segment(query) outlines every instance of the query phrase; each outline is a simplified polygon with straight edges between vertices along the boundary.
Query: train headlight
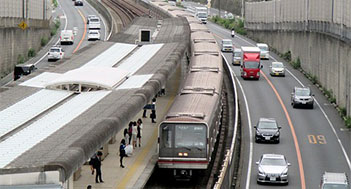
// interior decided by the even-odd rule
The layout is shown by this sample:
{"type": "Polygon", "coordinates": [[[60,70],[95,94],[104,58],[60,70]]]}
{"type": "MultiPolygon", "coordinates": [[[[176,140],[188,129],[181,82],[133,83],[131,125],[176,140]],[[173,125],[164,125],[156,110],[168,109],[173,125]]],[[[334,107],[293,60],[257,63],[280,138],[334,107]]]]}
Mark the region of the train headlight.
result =
{"type": "Polygon", "coordinates": [[[184,156],[188,156],[188,153],[186,152],[183,153],[184,156]]]}
{"type": "Polygon", "coordinates": [[[183,153],[179,152],[178,155],[179,156],[183,156],[183,153]]]}

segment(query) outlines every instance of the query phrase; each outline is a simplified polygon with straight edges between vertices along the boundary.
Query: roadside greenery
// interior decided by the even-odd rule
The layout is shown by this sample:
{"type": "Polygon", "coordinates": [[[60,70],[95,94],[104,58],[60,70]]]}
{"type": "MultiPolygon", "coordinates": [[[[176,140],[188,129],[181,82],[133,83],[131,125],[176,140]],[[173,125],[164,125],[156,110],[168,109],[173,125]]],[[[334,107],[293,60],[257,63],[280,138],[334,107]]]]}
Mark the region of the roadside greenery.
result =
{"type": "Polygon", "coordinates": [[[35,49],[31,48],[29,49],[27,54],[29,58],[37,56],[36,55],[35,49]]]}
{"type": "Polygon", "coordinates": [[[242,35],[246,35],[247,33],[246,29],[244,27],[244,21],[238,18],[234,18],[230,19],[222,18],[218,16],[214,16],[208,19],[213,22],[226,28],[227,29],[233,29],[234,27],[235,32],[242,35]]]}
{"type": "Polygon", "coordinates": [[[58,6],[58,4],[57,0],[52,0],[52,2],[55,8],[59,7],[58,6]]]}
{"type": "Polygon", "coordinates": [[[55,19],[54,24],[51,28],[51,36],[52,36],[56,35],[57,31],[59,28],[61,24],[59,19],[55,19]]]}
{"type": "Polygon", "coordinates": [[[23,55],[19,54],[17,58],[17,64],[23,64],[25,61],[25,57],[23,55]]]}

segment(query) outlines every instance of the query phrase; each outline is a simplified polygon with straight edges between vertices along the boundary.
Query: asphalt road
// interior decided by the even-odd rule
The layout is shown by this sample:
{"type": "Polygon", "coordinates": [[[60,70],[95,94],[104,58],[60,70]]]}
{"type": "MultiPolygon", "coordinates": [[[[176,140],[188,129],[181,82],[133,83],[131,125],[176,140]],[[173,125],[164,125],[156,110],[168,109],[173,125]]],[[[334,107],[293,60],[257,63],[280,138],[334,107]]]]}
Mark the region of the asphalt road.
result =
{"type": "MultiPolygon", "coordinates": [[[[57,32],[59,33],[52,40],[51,45],[56,44],[60,45],[59,41],[60,31],[64,29],[70,30],[74,30],[74,28],[78,28],[77,33],[74,37],[74,45],[61,45],[65,52],[64,59],[57,62],[64,62],[66,58],[72,57],[72,54],[90,44],[96,42],[92,41],[88,41],[88,36],[87,32],[89,31],[86,24],[86,19],[88,15],[96,15],[102,18],[94,8],[92,7],[85,1],[83,6],[74,6],[74,1],[68,0],[58,0],[59,5],[53,12],[53,16],[59,19],[61,23],[60,27],[57,32]]],[[[35,57],[30,61],[35,64],[37,68],[43,68],[49,66],[53,62],[48,62],[46,53],[47,55],[48,48],[43,48],[45,49],[41,50],[46,52],[41,52],[35,57]]],[[[101,40],[104,40],[107,35],[105,32],[105,23],[101,21],[101,31],[100,29],[101,36],[101,40]]]]}
{"type": "MultiPolygon", "coordinates": [[[[343,131],[344,127],[343,122],[336,111],[318,89],[299,72],[270,52],[270,55],[274,57],[269,60],[263,60],[263,67],[261,76],[260,80],[243,80],[240,76],[240,66],[233,66],[232,68],[242,88],[239,95],[243,133],[244,161],[241,182],[241,188],[271,188],[273,185],[257,185],[256,181],[257,169],[256,161],[258,161],[261,155],[267,153],[273,153],[285,155],[291,164],[289,168],[289,185],[283,188],[318,188],[321,176],[324,171],[337,172],[346,172],[350,177],[350,162],[348,162],[350,158],[350,146],[351,136],[349,131],[343,131]],[[261,117],[275,118],[282,127],[281,134],[281,142],[278,144],[258,144],[254,142],[254,126],[261,117]],[[311,87],[319,106],[315,104],[314,109],[293,109],[290,103],[290,95],[294,86],[302,86],[302,85],[311,87]],[[269,75],[269,64],[276,59],[282,61],[288,70],[285,77],[273,77],[269,75]],[[299,167],[298,154],[301,154],[301,165],[299,167]],[[244,94],[247,100],[248,108],[245,105],[244,94]],[[250,159],[250,150],[252,150],[252,159],[250,159]],[[281,104],[277,96],[278,94],[281,99],[281,104]],[[250,148],[250,142],[252,142],[252,148],[250,148]],[[296,136],[296,140],[294,143],[294,136],[296,136]],[[289,119],[292,121],[289,126],[289,119]],[[249,135],[251,129],[252,136],[249,135]],[[275,94],[272,85],[276,91],[275,94]],[[264,74],[266,78],[262,76],[264,74]]],[[[219,45],[222,38],[227,38],[231,39],[230,32],[212,23],[208,23],[207,26],[215,35],[218,39],[219,45]]],[[[256,43],[241,36],[233,38],[234,47],[247,46],[252,46],[256,43]]],[[[231,62],[232,53],[225,53],[227,60],[231,62]]]]}

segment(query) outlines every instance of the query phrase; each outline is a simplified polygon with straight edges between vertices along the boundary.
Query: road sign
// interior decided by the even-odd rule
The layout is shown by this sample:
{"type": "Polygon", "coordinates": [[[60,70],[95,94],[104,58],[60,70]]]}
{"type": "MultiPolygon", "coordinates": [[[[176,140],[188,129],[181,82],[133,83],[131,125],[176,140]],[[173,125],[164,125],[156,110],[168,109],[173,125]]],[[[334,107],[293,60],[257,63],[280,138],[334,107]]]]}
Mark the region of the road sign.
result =
{"type": "Polygon", "coordinates": [[[18,26],[23,30],[25,30],[28,26],[23,20],[18,26]]]}

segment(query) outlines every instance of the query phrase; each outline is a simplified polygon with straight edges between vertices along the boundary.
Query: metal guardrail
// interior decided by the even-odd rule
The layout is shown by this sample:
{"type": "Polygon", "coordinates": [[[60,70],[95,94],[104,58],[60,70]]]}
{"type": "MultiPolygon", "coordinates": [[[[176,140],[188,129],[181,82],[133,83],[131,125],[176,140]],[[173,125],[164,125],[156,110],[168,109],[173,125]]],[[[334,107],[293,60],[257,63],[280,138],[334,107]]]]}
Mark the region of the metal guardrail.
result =
{"type": "Polygon", "coordinates": [[[233,75],[233,72],[230,66],[230,65],[224,57],[223,53],[221,53],[228,71],[229,71],[231,81],[232,81],[235,106],[235,118],[233,127],[234,127],[232,140],[230,150],[227,150],[226,155],[225,153],[225,158],[222,165],[222,169],[221,169],[219,174],[218,179],[213,188],[215,189],[224,188],[228,188],[228,187],[221,186],[225,183],[230,186],[234,184],[230,183],[232,182],[232,174],[234,171],[234,160],[233,162],[234,156],[235,146],[238,144],[236,143],[237,137],[238,127],[239,113],[238,100],[237,89],[233,75]]]}

